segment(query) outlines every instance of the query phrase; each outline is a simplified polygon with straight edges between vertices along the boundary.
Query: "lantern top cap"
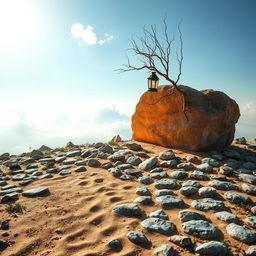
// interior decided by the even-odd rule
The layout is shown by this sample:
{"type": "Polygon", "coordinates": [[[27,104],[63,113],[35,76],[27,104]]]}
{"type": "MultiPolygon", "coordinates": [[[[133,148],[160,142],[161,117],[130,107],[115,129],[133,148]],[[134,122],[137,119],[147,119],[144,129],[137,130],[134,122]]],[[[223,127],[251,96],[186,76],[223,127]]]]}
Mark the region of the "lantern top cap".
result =
{"type": "Polygon", "coordinates": [[[148,78],[148,79],[153,80],[159,80],[158,76],[155,74],[157,73],[152,71],[152,73],[148,78]]]}

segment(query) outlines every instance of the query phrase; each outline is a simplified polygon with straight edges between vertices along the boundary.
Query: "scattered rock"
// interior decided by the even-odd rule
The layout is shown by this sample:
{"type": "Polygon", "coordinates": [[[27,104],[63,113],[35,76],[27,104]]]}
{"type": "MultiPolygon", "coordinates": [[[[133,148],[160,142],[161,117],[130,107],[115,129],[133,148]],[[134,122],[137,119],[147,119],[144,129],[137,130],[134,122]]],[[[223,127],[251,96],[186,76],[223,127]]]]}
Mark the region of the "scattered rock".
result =
{"type": "Polygon", "coordinates": [[[135,198],[133,202],[135,203],[139,203],[143,205],[151,205],[153,204],[152,197],[150,196],[142,196],[135,198]]]}
{"type": "Polygon", "coordinates": [[[143,196],[150,196],[151,194],[151,193],[148,188],[144,187],[137,187],[136,190],[136,194],[143,196]]]}
{"type": "Polygon", "coordinates": [[[197,253],[204,256],[224,256],[227,254],[228,250],[225,244],[221,242],[215,241],[211,241],[206,243],[201,244],[195,248],[195,253],[197,253]]]}
{"type": "Polygon", "coordinates": [[[194,194],[198,192],[198,188],[191,186],[184,186],[186,187],[182,187],[179,191],[182,195],[188,196],[194,194]]]}
{"type": "Polygon", "coordinates": [[[155,187],[158,189],[173,189],[176,185],[176,180],[174,179],[165,178],[160,180],[159,180],[154,183],[155,187]]]}
{"type": "Polygon", "coordinates": [[[226,228],[227,233],[232,237],[242,242],[249,244],[254,243],[256,239],[256,232],[254,232],[247,228],[236,224],[234,223],[230,223],[226,228]]]}
{"type": "Polygon", "coordinates": [[[178,179],[178,180],[187,178],[188,176],[187,172],[183,171],[177,171],[179,170],[175,171],[174,171],[170,173],[171,178],[178,179]]]}
{"type": "Polygon", "coordinates": [[[92,159],[89,159],[87,164],[88,164],[89,167],[99,168],[101,165],[101,163],[96,159],[90,158],[92,159]]]}
{"type": "Polygon", "coordinates": [[[144,175],[138,178],[139,182],[145,185],[148,185],[153,183],[153,179],[149,176],[144,175]]]}
{"type": "Polygon", "coordinates": [[[141,170],[148,171],[154,166],[155,166],[157,162],[157,158],[156,157],[152,157],[150,158],[145,160],[141,163],[140,163],[139,167],[141,170]]]}
{"type": "Polygon", "coordinates": [[[225,181],[213,180],[214,181],[210,181],[208,184],[213,187],[220,190],[236,190],[238,189],[236,185],[230,182],[225,181]]]}
{"type": "Polygon", "coordinates": [[[112,210],[113,212],[119,215],[121,215],[129,217],[139,217],[143,215],[143,212],[138,205],[134,204],[122,204],[115,206],[112,210]]]}
{"type": "Polygon", "coordinates": [[[210,198],[202,198],[204,199],[199,199],[192,201],[191,206],[194,208],[198,210],[206,211],[211,210],[220,211],[225,209],[225,206],[223,202],[221,201],[210,198]]]}
{"type": "Polygon", "coordinates": [[[255,175],[245,174],[239,174],[239,177],[238,175],[239,180],[255,185],[256,185],[256,177],[255,175]]]}
{"type": "Polygon", "coordinates": [[[126,162],[126,163],[130,164],[134,166],[137,166],[142,162],[140,158],[138,157],[132,156],[128,158],[126,162]]]}
{"type": "Polygon", "coordinates": [[[155,250],[153,255],[156,256],[173,256],[175,255],[175,251],[174,251],[173,247],[167,244],[164,244],[162,245],[155,250]]]}
{"type": "Polygon", "coordinates": [[[256,195],[256,187],[252,185],[248,184],[242,184],[241,188],[242,188],[243,191],[249,194],[256,195]]]}
{"type": "Polygon", "coordinates": [[[245,252],[245,256],[256,256],[256,245],[251,245],[253,246],[248,247],[246,251],[245,252]]]}
{"type": "Polygon", "coordinates": [[[141,226],[148,230],[149,231],[156,232],[165,235],[171,235],[176,229],[175,225],[172,222],[164,220],[157,218],[147,218],[141,222],[141,226]]]}
{"type": "Polygon", "coordinates": [[[168,195],[172,194],[172,191],[169,189],[159,189],[161,190],[157,190],[156,189],[155,194],[158,198],[160,196],[168,195]]]}
{"type": "Polygon", "coordinates": [[[203,172],[195,170],[196,171],[194,171],[190,174],[190,178],[200,180],[207,180],[208,178],[207,177],[203,172]]]}
{"type": "Polygon", "coordinates": [[[181,163],[177,165],[177,168],[180,168],[186,170],[193,170],[195,168],[193,164],[189,162],[190,163],[181,163]]]}
{"type": "Polygon", "coordinates": [[[155,218],[163,219],[164,220],[168,220],[169,218],[167,214],[161,209],[162,210],[157,210],[150,213],[149,216],[155,218]]]}
{"type": "Polygon", "coordinates": [[[122,249],[122,244],[120,240],[118,239],[113,239],[107,242],[107,246],[113,250],[117,251],[121,251],[122,249]]]}
{"type": "Polygon", "coordinates": [[[239,220],[236,215],[233,214],[229,212],[225,211],[221,211],[216,213],[215,214],[216,218],[220,220],[224,221],[228,223],[238,223],[239,221],[239,220]]]}
{"type": "Polygon", "coordinates": [[[245,220],[244,221],[249,225],[255,228],[256,228],[256,216],[252,216],[245,218],[245,220]]]}
{"type": "Polygon", "coordinates": [[[204,162],[206,163],[202,163],[202,164],[197,166],[197,170],[202,172],[205,173],[211,173],[213,168],[212,167],[208,162],[204,162]]]}
{"type": "Polygon", "coordinates": [[[142,148],[141,145],[133,142],[128,142],[124,144],[122,144],[131,150],[135,151],[139,151],[143,149],[142,148]]]}
{"type": "Polygon", "coordinates": [[[65,170],[60,171],[59,174],[59,175],[63,176],[71,174],[71,171],[67,170],[63,169],[65,170]]]}
{"type": "Polygon", "coordinates": [[[2,239],[0,239],[0,251],[1,251],[5,250],[8,246],[8,245],[7,241],[6,241],[2,239]]]}
{"type": "Polygon", "coordinates": [[[143,233],[139,232],[132,231],[127,234],[128,239],[133,243],[144,248],[145,248],[149,247],[150,243],[146,236],[143,233]]]}
{"type": "Polygon", "coordinates": [[[179,218],[182,222],[186,222],[192,220],[204,220],[206,219],[204,214],[200,213],[187,210],[182,210],[184,211],[180,211],[178,216],[179,218]]]}
{"type": "Polygon", "coordinates": [[[178,245],[184,248],[190,247],[192,244],[192,242],[190,238],[185,236],[176,235],[172,235],[174,236],[169,237],[169,241],[173,242],[173,243],[178,245]]]}
{"type": "Polygon", "coordinates": [[[182,183],[182,187],[189,186],[191,186],[199,188],[201,186],[199,182],[197,181],[192,180],[188,180],[182,183]]]}
{"type": "Polygon", "coordinates": [[[213,197],[213,198],[217,196],[217,192],[215,188],[209,187],[201,187],[198,191],[198,195],[202,197],[213,197]]]}
{"type": "Polygon", "coordinates": [[[222,166],[219,168],[219,173],[225,175],[232,175],[233,173],[233,168],[232,168],[228,166],[224,166],[226,165],[222,166]]]}
{"type": "Polygon", "coordinates": [[[159,153],[159,158],[162,160],[170,160],[176,157],[175,156],[175,155],[172,150],[167,150],[159,153]]]}
{"type": "Polygon", "coordinates": [[[202,162],[202,164],[208,163],[207,164],[213,167],[219,167],[220,166],[220,162],[215,159],[211,158],[203,158],[201,162],[202,162]]]}
{"type": "Polygon", "coordinates": [[[180,208],[184,206],[184,201],[180,197],[171,195],[163,195],[165,196],[160,196],[156,198],[156,201],[165,209],[180,208]]]}
{"type": "Polygon", "coordinates": [[[213,239],[217,238],[220,234],[220,232],[218,228],[212,224],[207,221],[203,220],[189,220],[191,221],[184,222],[182,225],[183,231],[188,234],[192,235],[197,236],[203,239],[213,239]]]}
{"type": "Polygon", "coordinates": [[[230,201],[236,204],[248,204],[252,202],[252,201],[248,196],[237,193],[231,192],[226,192],[224,195],[225,198],[230,201]]]}
{"type": "Polygon", "coordinates": [[[35,197],[48,196],[50,193],[49,189],[47,189],[49,188],[44,186],[40,186],[38,187],[37,187],[27,190],[22,193],[23,196],[28,197],[35,197]]]}

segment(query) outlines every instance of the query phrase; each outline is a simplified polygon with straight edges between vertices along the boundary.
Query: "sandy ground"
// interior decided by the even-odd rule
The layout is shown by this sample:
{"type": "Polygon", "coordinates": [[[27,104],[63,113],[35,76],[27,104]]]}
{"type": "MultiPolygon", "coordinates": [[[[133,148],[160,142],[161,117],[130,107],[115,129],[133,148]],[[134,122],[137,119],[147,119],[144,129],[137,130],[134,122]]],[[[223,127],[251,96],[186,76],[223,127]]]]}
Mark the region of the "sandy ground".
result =
{"type": "MultiPolygon", "coordinates": [[[[134,256],[139,255],[144,256],[153,255],[155,248],[166,243],[172,245],[176,250],[178,255],[188,256],[194,254],[168,241],[168,237],[157,233],[148,232],[140,226],[141,219],[123,217],[115,215],[111,210],[115,205],[123,203],[130,203],[138,196],[135,192],[136,187],[143,185],[136,181],[121,181],[102,168],[91,168],[86,165],[87,171],[83,173],[74,173],[61,177],[56,173],[52,179],[39,180],[27,185],[24,189],[40,186],[48,186],[51,196],[30,199],[20,196],[18,202],[26,207],[25,213],[10,214],[5,211],[5,205],[0,204],[0,214],[1,220],[8,219],[10,226],[9,230],[0,230],[0,238],[8,241],[10,246],[0,254],[4,256],[46,255],[57,256],[100,256],[111,255],[134,256]],[[152,247],[148,249],[143,249],[131,243],[126,236],[129,231],[142,231],[152,243],[152,247]],[[123,244],[123,249],[119,252],[110,251],[106,244],[110,239],[119,238],[123,244]]],[[[220,240],[230,244],[230,255],[243,255],[239,249],[245,249],[249,246],[233,239],[227,235],[225,228],[227,224],[216,219],[212,210],[204,213],[210,221],[223,231],[220,240]]],[[[178,218],[179,209],[165,210],[171,220],[176,226],[179,234],[186,235],[181,228],[181,222],[178,218]]],[[[226,201],[224,203],[242,220],[248,216],[248,211],[226,201]]],[[[150,156],[157,154],[165,149],[165,148],[144,143],[140,143],[143,148],[151,152],[150,156]]],[[[198,196],[186,197],[180,194],[178,189],[174,189],[173,193],[184,199],[186,205],[185,209],[192,209],[189,203],[198,196]]],[[[152,210],[162,209],[158,204],[151,206],[140,206],[148,215],[152,210]]],[[[191,153],[174,150],[177,156],[183,158],[191,153]]],[[[198,243],[208,241],[190,236],[194,242],[198,243]]],[[[156,190],[153,185],[147,186],[152,192],[156,190]]],[[[226,192],[218,190],[220,197],[226,192]]],[[[256,203],[256,196],[250,196],[252,200],[256,203]]],[[[201,185],[207,185],[207,181],[201,181],[201,185]]],[[[153,192],[153,202],[155,197],[153,192]]]]}

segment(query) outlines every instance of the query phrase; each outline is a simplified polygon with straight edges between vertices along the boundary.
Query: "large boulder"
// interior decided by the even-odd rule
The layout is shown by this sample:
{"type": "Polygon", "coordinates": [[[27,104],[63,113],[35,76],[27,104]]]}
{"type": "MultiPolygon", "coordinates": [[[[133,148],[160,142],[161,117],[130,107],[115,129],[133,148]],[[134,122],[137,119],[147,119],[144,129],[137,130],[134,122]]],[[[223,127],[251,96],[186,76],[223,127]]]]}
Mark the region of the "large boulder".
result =
{"type": "Polygon", "coordinates": [[[235,126],[240,116],[239,108],[236,102],[222,92],[210,90],[199,91],[187,86],[180,85],[179,89],[185,93],[186,103],[186,110],[184,115],[183,106],[182,94],[175,90],[169,85],[159,86],[158,92],[145,92],[141,97],[136,107],[136,111],[132,117],[133,140],[142,141],[160,145],[166,147],[171,147],[195,151],[207,151],[217,149],[221,149],[231,144],[234,138],[235,126]]]}

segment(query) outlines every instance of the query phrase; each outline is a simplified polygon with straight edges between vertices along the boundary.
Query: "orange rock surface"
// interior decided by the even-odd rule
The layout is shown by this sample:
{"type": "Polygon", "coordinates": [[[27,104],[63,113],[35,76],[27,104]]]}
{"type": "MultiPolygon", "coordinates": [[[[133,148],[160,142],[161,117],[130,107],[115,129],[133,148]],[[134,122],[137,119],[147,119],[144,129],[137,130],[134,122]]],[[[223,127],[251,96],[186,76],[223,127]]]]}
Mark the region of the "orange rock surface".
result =
{"type": "Polygon", "coordinates": [[[157,92],[145,92],[141,97],[136,107],[136,111],[132,117],[133,140],[142,141],[160,145],[166,147],[171,147],[195,151],[202,151],[217,150],[230,145],[234,137],[235,129],[235,125],[240,117],[240,113],[238,105],[235,101],[222,92],[210,90],[199,91],[187,86],[178,86],[186,94],[186,116],[183,111],[182,95],[168,85],[160,86],[157,92]]]}

